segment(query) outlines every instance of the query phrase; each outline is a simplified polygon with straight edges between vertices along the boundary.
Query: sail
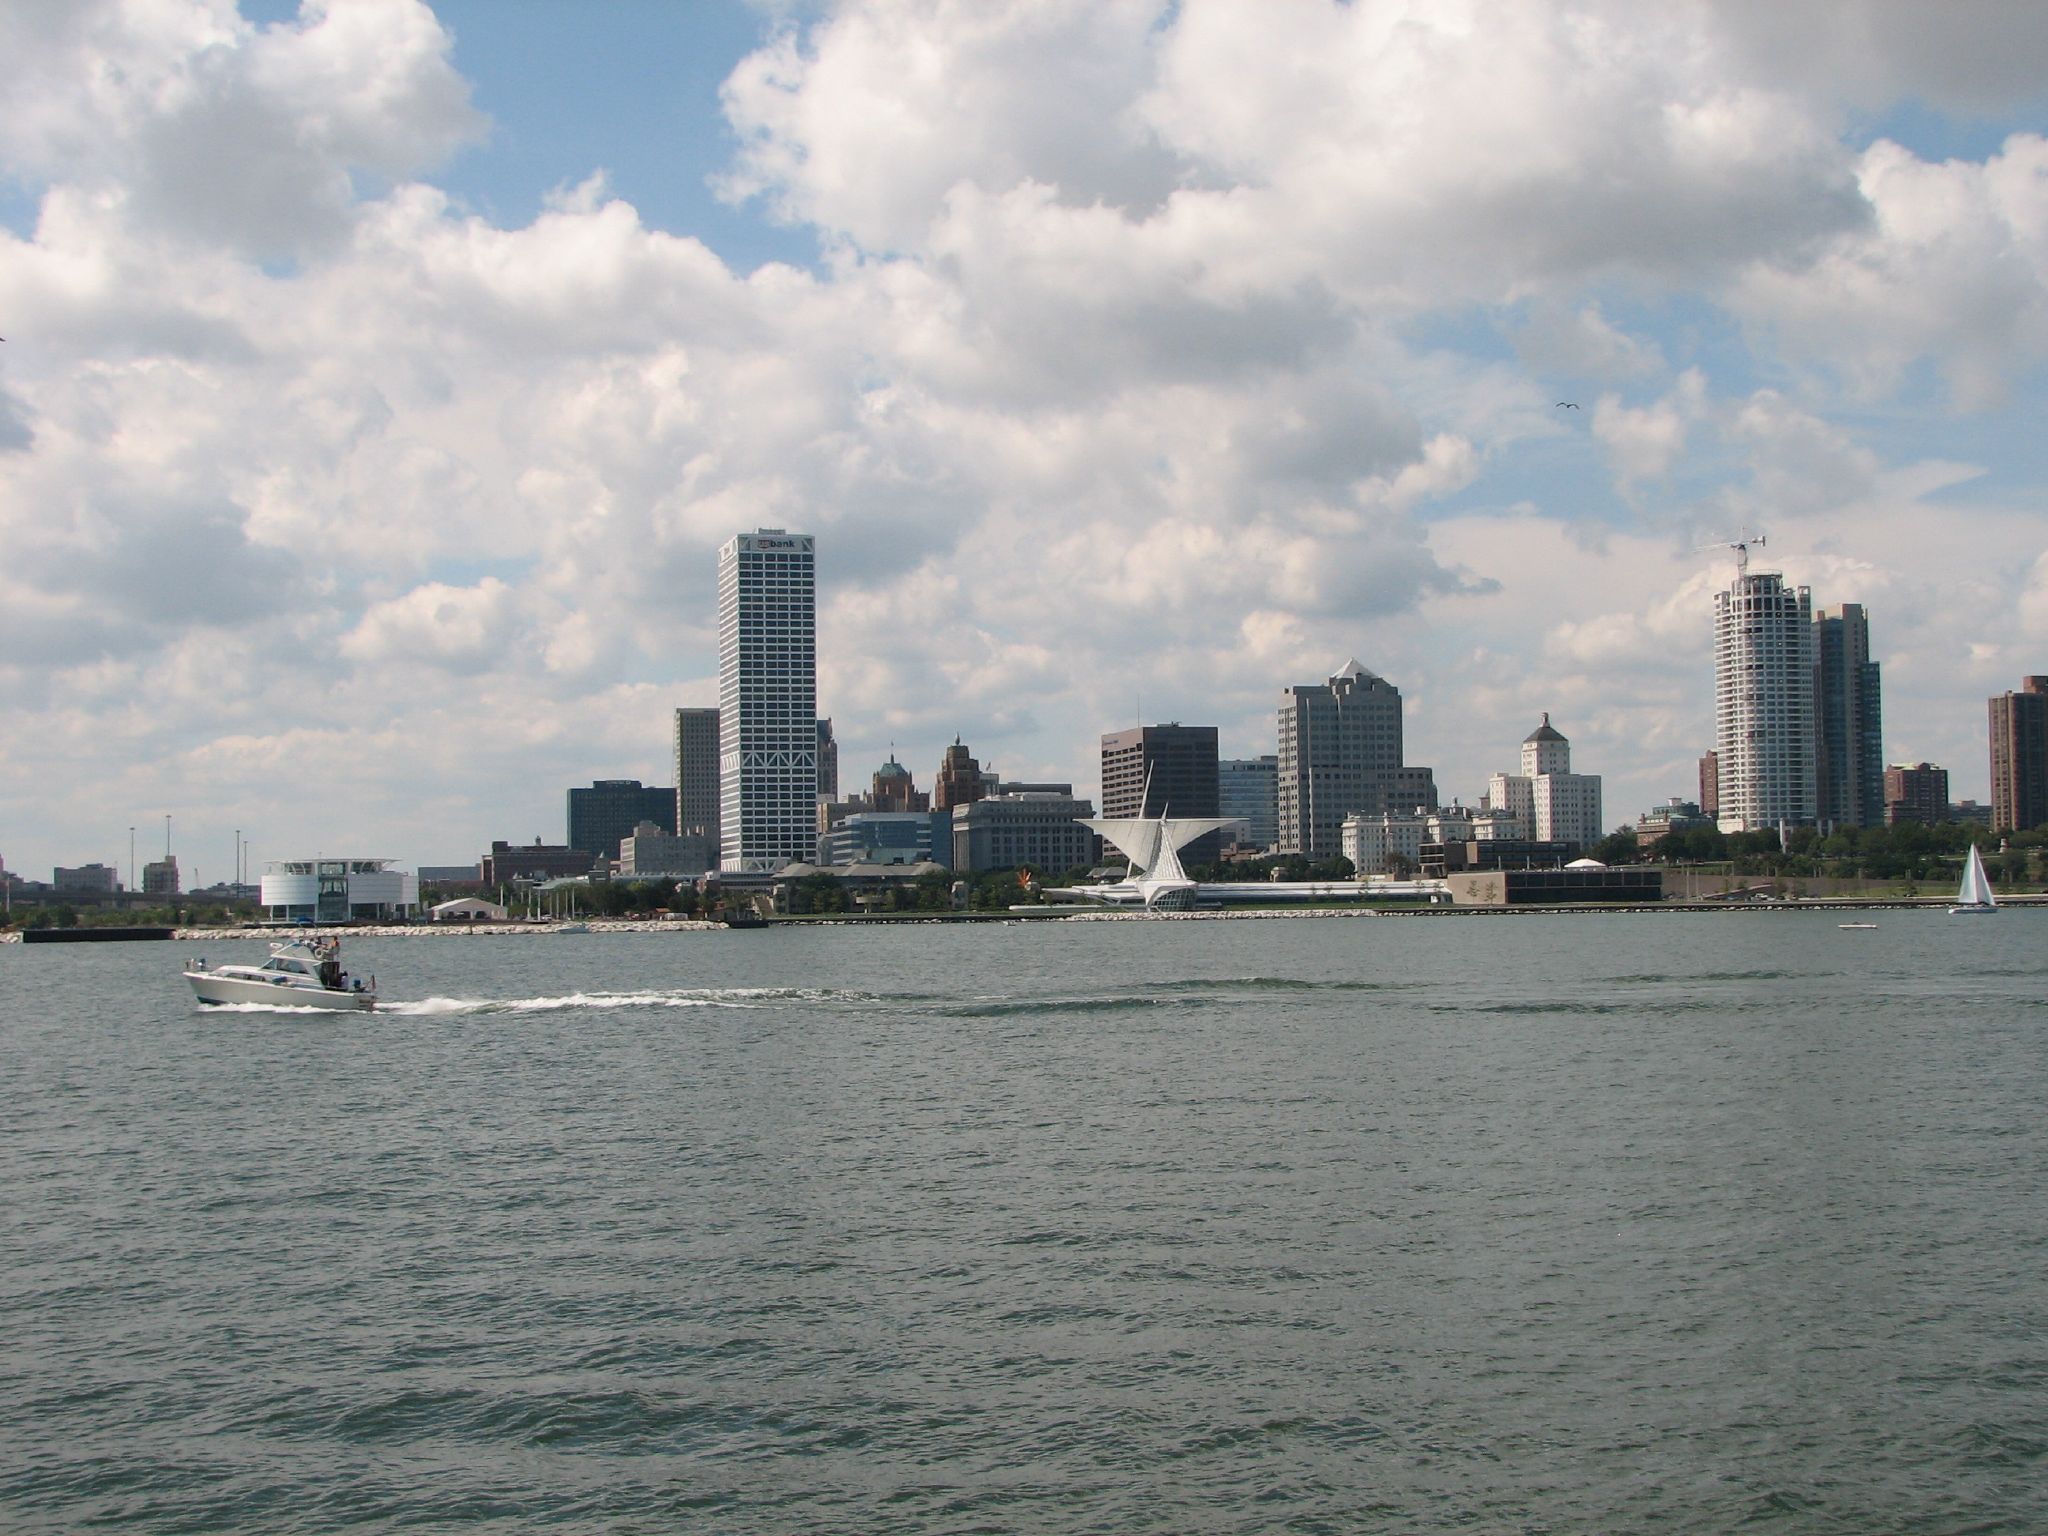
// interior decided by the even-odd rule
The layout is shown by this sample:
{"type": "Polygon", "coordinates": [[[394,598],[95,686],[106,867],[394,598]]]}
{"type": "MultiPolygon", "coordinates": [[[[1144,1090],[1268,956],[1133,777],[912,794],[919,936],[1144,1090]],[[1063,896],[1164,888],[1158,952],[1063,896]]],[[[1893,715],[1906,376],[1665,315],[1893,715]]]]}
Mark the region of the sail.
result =
{"type": "Polygon", "coordinates": [[[1957,898],[1957,905],[1973,907],[1996,907],[1996,901],[1987,878],[1979,849],[1972,844],[1957,898]]]}

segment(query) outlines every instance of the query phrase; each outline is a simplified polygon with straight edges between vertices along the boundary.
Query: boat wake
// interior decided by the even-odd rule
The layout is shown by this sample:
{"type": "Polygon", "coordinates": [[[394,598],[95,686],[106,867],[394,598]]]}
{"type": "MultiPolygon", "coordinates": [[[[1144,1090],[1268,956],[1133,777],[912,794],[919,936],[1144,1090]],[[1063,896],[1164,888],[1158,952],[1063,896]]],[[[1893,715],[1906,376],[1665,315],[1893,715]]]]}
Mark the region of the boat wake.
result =
{"type": "Polygon", "coordinates": [[[847,999],[848,994],[816,989],[765,988],[699,989],[581,992],[564,995],[523,998],[464,998],[439,996],[409,1001],[379,1002],[376,1013],[420,1017],[473,1014],[538,1013],[575,1009],[690,1008],[754,1009],[803,1002],[847,999]]]}
{"type": "Polygon", "coordinates": [[[324,1007],[248,1002],[244,1003],[209,1003],[197,1005],[197,1011],[202,1014],[247,1014],[343,1017],[363,1011],[359,1009],[340,1010],[324,1007]]]}

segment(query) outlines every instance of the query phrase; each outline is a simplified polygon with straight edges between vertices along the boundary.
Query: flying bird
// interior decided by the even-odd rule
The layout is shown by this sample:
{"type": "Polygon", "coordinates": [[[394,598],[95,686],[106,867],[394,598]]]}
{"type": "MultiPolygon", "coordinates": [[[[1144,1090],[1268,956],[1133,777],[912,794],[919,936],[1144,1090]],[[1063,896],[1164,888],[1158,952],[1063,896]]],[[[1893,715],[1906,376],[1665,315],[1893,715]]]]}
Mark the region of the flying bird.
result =
{"type": "Polygon", "coordinates": [[[1558,407],[1570,409],[1580,409],[1579,405],[1575,402],[1561,401],[1556,403],[1558,407]]]}

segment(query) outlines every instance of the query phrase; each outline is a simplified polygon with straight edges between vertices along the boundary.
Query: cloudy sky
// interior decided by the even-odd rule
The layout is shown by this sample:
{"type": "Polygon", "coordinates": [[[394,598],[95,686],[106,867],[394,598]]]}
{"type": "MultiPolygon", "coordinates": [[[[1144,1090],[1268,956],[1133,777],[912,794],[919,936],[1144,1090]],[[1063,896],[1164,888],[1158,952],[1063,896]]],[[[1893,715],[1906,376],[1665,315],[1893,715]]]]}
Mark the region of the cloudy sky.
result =
{"type": "Polygon", "coordinates": [[[1145,719],[1218,724],[1226,756],[1272,752],[1278,690],[1356,657],[1403,689],[1410,757],[1470,802],[1547,709],[1619,821],[1693,786],[1711,731],[1710,597],[1743,530],[1821,605],[1864,602],[1884,669],[1887,757],[1947,764],[1957,796],[1987,797],[1984,698],[2048,667],[2048,8],[2032,3],[1352,0],[853,0],[827,5],[587,0],[10,0],[0,14],[0,771],[0,859],[22,874],[159,846],[166,813],[188,872],[227,876],[237,827],[262,859],[326,850],[464,863],[496,837],[560,839],[565,787],[604,776],[666,784],[669,709],[715,702],[715,548],[736,530],[773,524],[819,537],[822,708],[839,722],[843,780],[864,779],[893,747],[924,784],[956,733],[1006,775],[1095,781],[1098,734],[1145,719]]]}

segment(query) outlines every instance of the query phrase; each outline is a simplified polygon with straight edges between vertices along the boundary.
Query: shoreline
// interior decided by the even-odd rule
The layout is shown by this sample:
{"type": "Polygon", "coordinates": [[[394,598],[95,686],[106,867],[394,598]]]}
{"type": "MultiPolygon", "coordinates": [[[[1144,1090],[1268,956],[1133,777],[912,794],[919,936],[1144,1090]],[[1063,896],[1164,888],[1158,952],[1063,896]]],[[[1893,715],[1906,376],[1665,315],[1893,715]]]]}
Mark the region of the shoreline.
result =
{"type": "MultiPolygon", "coordinates": [[[[1287,920],[1322,918],[1450,918],[1543,915],[1781,914],[1788,913],[1944,912],[1952,897],[1840,898],[1772,901],[1488,906],[1423,905],[1226,909],[1183,911],[1059,911],[852,913],[780,915],[768,919],[769,928],[824,925],[985,924],[993,923],[1287,920]]],[[[724,922],[701,919],[600,919],[537,923],[392,924],[300,927],[206,925],[174,929],[175,942],[262,940],[280,942],[290,937],[351,938],[478,938],[626,933],[697,933],[729,931],[724,922]]],[[[2000,899],[2001,908],[2048,906],[2048,894],[2022,893],[2000,899]]],[[[22,943],[22,930],[0,931],[0,944],[22,943]]]]}

